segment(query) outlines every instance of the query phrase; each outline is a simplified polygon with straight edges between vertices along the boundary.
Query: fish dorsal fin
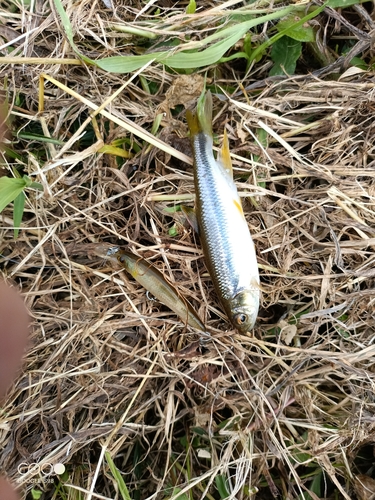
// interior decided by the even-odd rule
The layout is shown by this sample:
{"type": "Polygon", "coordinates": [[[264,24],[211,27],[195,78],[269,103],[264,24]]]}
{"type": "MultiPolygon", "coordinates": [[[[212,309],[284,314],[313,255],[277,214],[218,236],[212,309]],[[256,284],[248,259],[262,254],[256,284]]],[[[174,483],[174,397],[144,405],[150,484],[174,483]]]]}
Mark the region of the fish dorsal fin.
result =
{"type": "Polygon", "coordinates": [[[223,142],[221,149],[219,152],[218,159],[221,164],[231,178],[233,179],[233,171],[229,148],[229,143],[227,134],[226,129],[224,129],[224,133],[223,142]]]}

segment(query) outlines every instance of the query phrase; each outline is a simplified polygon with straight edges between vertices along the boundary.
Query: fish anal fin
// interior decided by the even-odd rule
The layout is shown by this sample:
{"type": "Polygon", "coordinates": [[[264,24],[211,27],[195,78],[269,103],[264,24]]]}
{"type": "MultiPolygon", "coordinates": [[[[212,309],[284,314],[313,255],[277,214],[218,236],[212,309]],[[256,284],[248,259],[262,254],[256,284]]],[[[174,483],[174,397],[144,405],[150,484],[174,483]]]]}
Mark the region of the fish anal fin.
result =
{"type": "Polygon", "coordinates": [[[235,206],[242,216],[244,216],[244,214],[242,206],[240,201],[235,199],[234,198],[233,202],[235,206]]]}

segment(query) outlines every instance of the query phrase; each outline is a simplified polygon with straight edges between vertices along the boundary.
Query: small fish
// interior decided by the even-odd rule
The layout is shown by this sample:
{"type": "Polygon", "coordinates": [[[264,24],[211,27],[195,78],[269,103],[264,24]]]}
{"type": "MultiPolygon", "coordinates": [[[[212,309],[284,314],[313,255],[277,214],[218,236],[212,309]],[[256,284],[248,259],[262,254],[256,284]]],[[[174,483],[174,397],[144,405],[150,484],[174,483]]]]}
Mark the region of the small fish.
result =
{"type": "Polygon", "coordinates": [[[244,333],[253,328],[258,314],[260,290],[258,266],[254,246],[243,211],[241,201],[234,182],[227,135],[225,130],[222,150],[217,161],[214,157],[212,149],[213,144],[212,131],[212,97],[209,91],[199,98],[196,113],[187,111],[187,120],[190,130],[194,161],[194,176],[196,199],[196,215],[206,264],[216,291],[229,318],[235,328],[244,333]]]}
{"type": "Polygon", "coordinates": [[[170,308],[173,311],[186,323],[196,329],[206,333],[205,327],[189,302],[180,295],[176,288],[167,281],[161,272],[157,270],[154,266],[144,259],[137,256],[129,251],[124,250],[117,246],[111,247],[104,244],[96,246],[93,252],[97,256],[119,264],[140,284],[163,304],[170,308]]]}

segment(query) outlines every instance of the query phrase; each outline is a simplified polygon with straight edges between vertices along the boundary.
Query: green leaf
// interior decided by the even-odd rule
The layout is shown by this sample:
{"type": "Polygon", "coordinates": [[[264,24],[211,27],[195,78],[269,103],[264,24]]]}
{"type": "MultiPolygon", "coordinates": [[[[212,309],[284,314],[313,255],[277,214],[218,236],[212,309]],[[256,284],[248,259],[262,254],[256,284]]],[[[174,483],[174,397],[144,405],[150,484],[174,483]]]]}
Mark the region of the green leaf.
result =
{"type": "Polygon", "coordinates": [[[155,136],[158,131],[163,118],[163,113],[158,113],[155,118],[151,129],[151,134],[155,136]]]}
{"type": "Polygon", "coordinates": [[[359,57],[355,57],[350,61],[350,65],[353,66],[357,67],[361,69],[366,70],[368,69],[368,64],[360,58],[359,57]]]}
{"type": "Polygon", "coordinates": [[[252,51],[251,38],[251,34],[249,33],[247,33],[244,38],[243,45],[243,49],[245,53],[246,53],[248,58],[250,57],[252,51]]]}
{"type": "Polygon", "coordinates": [[[32,182],[26,187],[30,187],[30,188],[38,190],[43,191],[43,187],[42,184],[41,184],[37,182],[32,182]]]}
{"type": "Polygon", "coordinates": [[[322,471],[319,471],[317,475],[314,478],[309,488],[311,492],[312,492],[319,498],[321,498],[322,492],[322,482],[323,476],[322,471]]]}
{"type": "Polygon", "coordinates": [[[73,33],[72,26],[70,22],[69,18],[64,9],[61,0],[54,0],[54,2],[56,9],[59,14],[63,24],[64,30],[73,50],[80,56],[82,60],[88,63],[93,62],[89,58],[80,53],[74,42],[73,37],[73,33]]]}
{"type": "MultiPolygon", "coordinates": [[[[283,30],[278,33],[259,46],[252,52],[251,57],[249,61],[258,60],[259,56],[263,54],[266,49],[274,44],[285,35],[287,35],[287,30],[283,30]]],[[[303,25],[303,24],[317,16],[318,14],[324,10],[326,4],[323,4],[322,6],[314,10],[305,16],[295,23],[294,28],[296,28],[303,25]]],[[[293,12],[299,12],[300,9],[295,8],[293,12]]]]}
{"type": "Polygon", "coordinates": [[[13,215],[14,231],[14,236],[15,240],[18,236],[19,232],[19,227],[20,227],[24,211],[25,199],[25,195],[23,191],[19,193],[19,195],[15,198],[14,203],[13,215]]]}
{"type": "Polygon", "coordinates": [[[216,476],[215,477],[215,482],[221,499],[223,500],[230,496],[230,494],[227,488],[227,481],[225,476],[223,475],[218,475],[216,476]]]}
{"type": "Polygon", "coordinates": [[[13,159],[17,159],[18,160],[22,163],[27,163],[27,162],[26,158],[22,157],[22,155],[21,155],[12,149],[3,144],[2,147],[3,152],[8,156],[13,159]]]}
{"type": "Polygon", "coordinates": [[[177,226],[174,224],[170,229],[169,227],[168,234],[171,237],[176,237],[179,233],[177,226]]]}
{"type": "Polygon", "coordinates": [[[31,491],[32,499],[34,500],[38,500],[42,497],[43,493],[42,491],[38,490],[33,488],[31,491]]]}
{"type": "Polygon", "coordinates": [[[65,145],[64,141],[45,136],[41,134],[29,133],[25,132],[21,132],[17,134],[17,138],[33,141],[48,143],[59,145],[65,145]]]}
{"type": "Polygon", "coordinates": [[[302,48],[301,42],[299,42],[287,36],[284,36],[273,45],[271,52],[271,58],[275,64],[270,72],[270,76],[287,74],[290,75],[294,74],[296,66],[297,61],[301,54],[302,48]]]}
{"type": "Polygon", "coordinates": [[[125,150],[121,148],[116,147],[112,145],[104,145],[97,151],[100,153],[110,154],[116,156],[122,157],[125,158],[129,158],[133,156],[130,152],[125,150]]]}
{"type": "Polygon", "coordinates": [[[69,19],[68,15],[66,13],[60,0],[54,0],[54,3],[57,11],[60,16],[66,36],[73,47],[74,49],[75,45],[73,39],[73,33],[72,26],[69,19]]]}
{"type": "Polygon", "coordinates": [[[332,8],[336,8],[347,7],[353,5],[364,3],[365,0],[328,0],[325,4],[325,6],[328,6],[332,8]]]}
{"type": "Polygon", "coordinates": [[[196,11],[196,1],[194,0],[190,0],[188,5],[186,9],[186,14],[194,14],[196,11]]]}
{"type": "Polygon", "coordinates": [[[298,41],[305,42],[315,42],[315,33],[312,27],[307,25],[308,26],[300,25],[299,22],[302,19],[296,14],[291,14],[285,18],[280,21],[276,26],[277,32],[282,32],[291,38],[298,41]]]}
{"type": "Polygon", "coordinates": [[[110,468],[112,474],[118,486],[121,495],[123,500],[131,500],[131,498],[128,490],[123,479],[121,474],[115,465],[113,461],[109,452],[105,452],[105,454],[106,460],[110,468]]]}
{"type": "Polygon", "coordinates": [[[24,179],[20,179],[5,177],[0,177],[0,212],[10,203],[16,199],[17,197],[23,190],[28,183],[24,179]]]}
{"type": "MultiPolygon", "coordinates": [[[[134,71],[140,68],[151,61],[163,64],[171,68],[180,69],[193,69],[214,64],[253,27],[286,16],[297,9],[294,5],[289,6],[266,15],[262,16],[224,28],[202,39],[195,42],[188,42],[189,50],[184,50],[184,45],[180,44],[180,51],[176,52],[175,48],[168,50],[140,55],[128,56],[116,56],[100,59],[95,61],[88,58],[79,52],[73,40],[73,31],[68,17],[62,5],[61,0],[54,0],[57,10],[61,18],[68,39],[74,51],[86,62],[97,66],[106,71],[116,73],[126,73],[134,71]],[[200,51],[202,47],[207,47],[200,51]]],[[[321,7],[305,18],[314,17],[321,9],[321,7]]]]}
{"type": "Polygon", "coordinates": [[[175,487],[174,486],[173,491],[171,496],[177,498],[174,500],[191,500],[187,493],[184,493],[180,495],[177,494],[181,491],[181,488],[177,487],[175,487]],[[177,495],[179,496],[176,496],[177,495]]]}

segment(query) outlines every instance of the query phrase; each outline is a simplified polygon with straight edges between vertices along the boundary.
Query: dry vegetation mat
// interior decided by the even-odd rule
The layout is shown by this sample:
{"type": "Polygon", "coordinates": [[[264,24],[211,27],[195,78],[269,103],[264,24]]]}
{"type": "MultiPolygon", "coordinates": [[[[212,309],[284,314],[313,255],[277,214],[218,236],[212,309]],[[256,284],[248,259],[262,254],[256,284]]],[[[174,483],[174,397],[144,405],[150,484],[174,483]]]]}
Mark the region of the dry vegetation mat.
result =
{"type": "Polygon", "coordinates": [[[100,1],[32,1],[0,0],[0,66],[7,131],[3,146],[0,185],[1,222],[0,243],[1,278],[21,291],[32,318],[31,337],[23,368],[0,410],[0,466],[28,498],[97,499],[265,499],[374,498],[375,386],[375,256],[374,54],[371,43],[375,27],[372,2],[338,1],[319,3],[240,2],[100,1]],[[200,242],[181,211],[181,204],[194,206],[194,186],[185,110],[195,106],[205,80],[213,95],[215,148],[220,146],[225,128],[229,137],[235,177],[258,256],[262,290],[261,309],[254,332],[242,336],[232,329],[217,299],[203,260],[200,242]],[[199,335],[121,269],[94,256],[98,244],[119,245],[154,264],[203,318],[212,339],[201,345],[199,335]],[[50,473],[51,465],[64,464],[65,473],[50,473]]]}

